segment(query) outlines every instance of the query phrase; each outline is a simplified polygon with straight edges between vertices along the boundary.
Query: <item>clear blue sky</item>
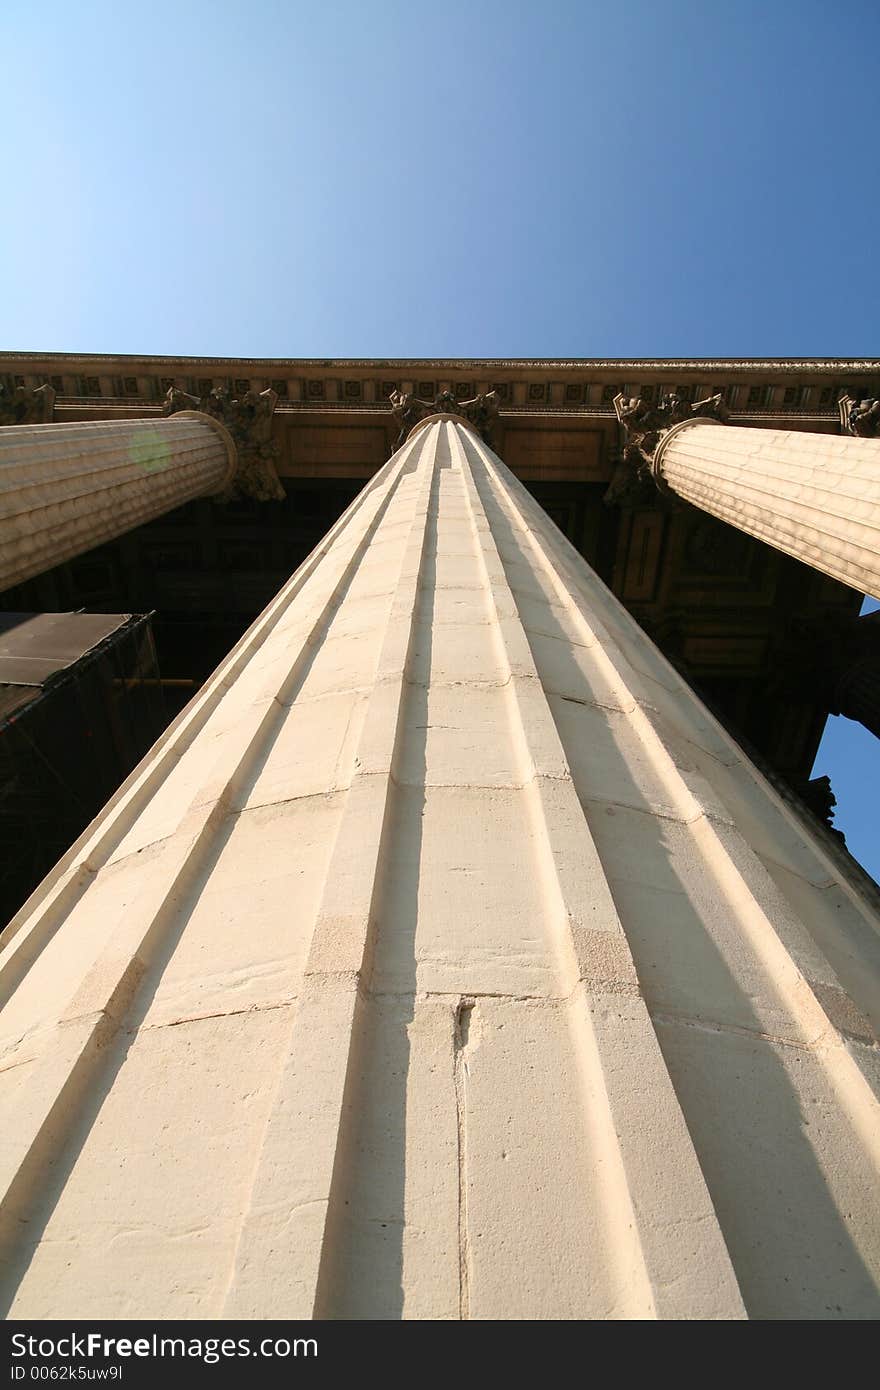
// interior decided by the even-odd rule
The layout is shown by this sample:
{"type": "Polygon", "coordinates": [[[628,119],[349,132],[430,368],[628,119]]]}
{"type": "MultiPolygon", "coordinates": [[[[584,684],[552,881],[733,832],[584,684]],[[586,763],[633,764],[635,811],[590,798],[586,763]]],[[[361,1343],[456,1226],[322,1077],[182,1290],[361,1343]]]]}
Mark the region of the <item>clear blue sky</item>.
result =
{"type": "MultiPolygon", "coordinates": [[[[146,7],[70,0],[16,6],[5,0],[1,26],[0,128],[4,129],[0,258],[0,345],[8,349],[290,356],[688,356],[880,354],[880,185],[878,179],[880,9],[875,0],[736,0],[603,0],[453,0],[440,8],[385,1],[153,3],[146,7]]],[[[880,777],[876,743],[835,720],[834,745],[816,771],[832,770],[850,842],[880,875],[880,853],[870,840],[868,793],[880,777]],[[845,787],[847,762],[856,766],[865,801],[845,787]]]]}

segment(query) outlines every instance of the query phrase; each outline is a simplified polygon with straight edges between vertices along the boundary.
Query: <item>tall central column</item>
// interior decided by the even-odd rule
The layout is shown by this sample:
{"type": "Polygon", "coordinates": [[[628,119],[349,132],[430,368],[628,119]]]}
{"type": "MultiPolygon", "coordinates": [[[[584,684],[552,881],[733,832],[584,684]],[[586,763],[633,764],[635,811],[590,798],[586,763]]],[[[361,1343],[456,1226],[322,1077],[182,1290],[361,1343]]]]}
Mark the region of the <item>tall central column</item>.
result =
{"type": "Polygon", "coordinates": [[[880,947],[876,906],[845,871],[843,858],[785,806],[507,469],[467,426],[446,414],[424,422],[358,498],[0,938],[1,1304],[13,1317],[624,1318],[867,1317],[880,1313],[878,1046],[880,947]]]}

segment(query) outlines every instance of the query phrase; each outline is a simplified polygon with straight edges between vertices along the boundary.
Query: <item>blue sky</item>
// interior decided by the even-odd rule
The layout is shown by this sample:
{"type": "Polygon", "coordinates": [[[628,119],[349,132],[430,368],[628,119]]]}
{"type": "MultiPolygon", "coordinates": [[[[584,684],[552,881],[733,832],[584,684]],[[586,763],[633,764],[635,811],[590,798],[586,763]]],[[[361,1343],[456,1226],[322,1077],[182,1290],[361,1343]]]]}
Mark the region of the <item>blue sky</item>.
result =
{"type": "MultiPolygon", "coordinates": [[[[352,0],[153,3],[145,8],[83,0],[12,6],[0,5],[0,127],[5,131],[0,219],[0,346],[10,349],[289,356],[598,356],[877,355],[880,351],[878,130],[880,6],[863,0],[738,1],[558,0],[454,0],[439,9],[385,0],[369,5],[352,0]]],[[[880,875],[880,853],[870,844],[868,795],[847,789],[850,763],[863,789],[880,778],[876,742],[839,719],[831,732],[840,823],[880,875]]]]}
{"type": "MultiPolygon", "coordinates": [[[[814,767],[814,775],[829,775],[837,802],[834,818],[835,826],[844,831],[849,851],[880,881],[880,839],[878,835],[875,789],[880,781],[880,741],[860,724],[839,716],[829,716],[814,767]]],[[[880,608],[880,604],[874,598],[865,600],[862,611],[866,613],[880,608]]]]}

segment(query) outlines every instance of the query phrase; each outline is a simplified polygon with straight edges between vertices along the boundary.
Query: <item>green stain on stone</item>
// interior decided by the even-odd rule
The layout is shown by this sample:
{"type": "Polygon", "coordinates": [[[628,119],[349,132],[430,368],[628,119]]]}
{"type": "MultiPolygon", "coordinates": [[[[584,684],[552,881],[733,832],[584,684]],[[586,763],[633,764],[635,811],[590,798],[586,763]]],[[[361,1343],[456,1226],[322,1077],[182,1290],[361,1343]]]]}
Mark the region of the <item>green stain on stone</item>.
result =
{"type": "Polygon", "coordinates": [[[148,425],[134,435],[129,446],[129,456],[132,462],[147,472],[156,472],[167,466],[170,459],[171,451],[170,445],[160,432],[148,425]]]}

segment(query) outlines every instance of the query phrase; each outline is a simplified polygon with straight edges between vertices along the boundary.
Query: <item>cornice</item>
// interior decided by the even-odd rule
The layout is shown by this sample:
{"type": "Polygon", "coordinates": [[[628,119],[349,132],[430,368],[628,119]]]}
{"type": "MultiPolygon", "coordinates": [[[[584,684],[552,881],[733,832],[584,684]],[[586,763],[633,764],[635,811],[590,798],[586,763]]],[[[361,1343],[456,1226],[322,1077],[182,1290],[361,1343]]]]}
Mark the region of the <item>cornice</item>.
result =
{"type": "Polygon", "coordinates": [[[143,363],[157,366],[216,366],[234,364],[250,367],[301,369],[438,369],[473,370],[481,368],[500,370],[660,371],[715,372],[796,372],[801,374],[880,373],[880,358],[637,358],[629,359],[581,358],[496,358],[478,359],[456,358],[379,358],[365,359],[216,357],[139,354],[29,352],[0,351],[0,364],[51,362],[71,364],[80,363],[143,363]]]}

